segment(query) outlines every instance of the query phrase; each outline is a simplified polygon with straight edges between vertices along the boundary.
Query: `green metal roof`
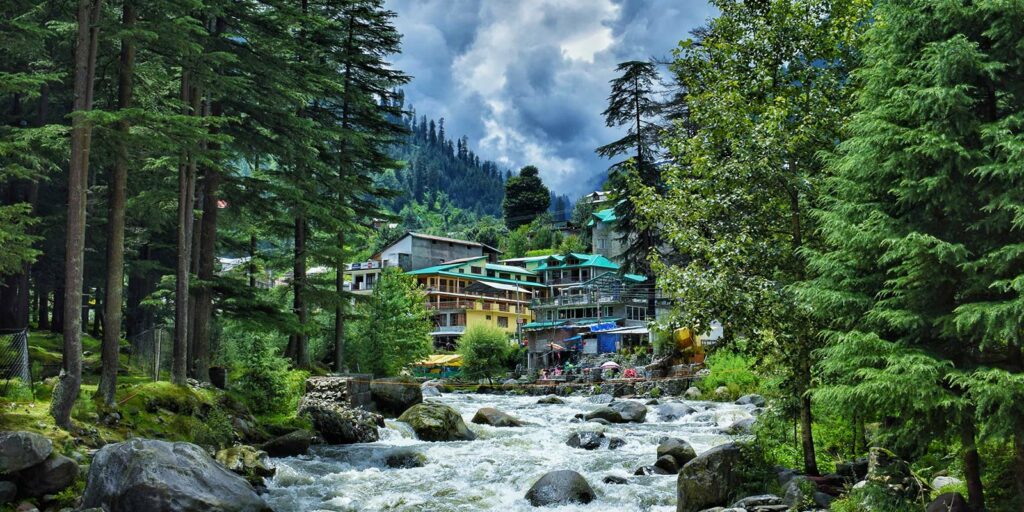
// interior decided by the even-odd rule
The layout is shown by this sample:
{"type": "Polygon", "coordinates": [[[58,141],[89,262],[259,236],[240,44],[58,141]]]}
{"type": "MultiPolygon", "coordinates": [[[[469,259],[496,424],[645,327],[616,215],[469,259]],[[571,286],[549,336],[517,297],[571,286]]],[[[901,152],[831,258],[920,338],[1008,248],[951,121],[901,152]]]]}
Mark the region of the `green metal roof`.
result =
{"type": "Polygon", "coordinates": [[[566,320],[560,320],[558,321],[553,321],[531,322],[523,325],[522,329],[527,330],[533,330],[550,328],[559,326],[566,323],[566,320]]]}
{"type": "Polygon", "coordinates": [[[443,264],[441,265],[433,266],[407,272],[407,274],[412,275],[420,275],[437,273],[461,266],[464,262],[462,263],[443,264]]]}
{"type": "Polygon", "coordinates": [[[593,317],[595,318],[585,318],[581,319],[573,320],[574,324],[578,326],[587,326],[597,324],[599,323],[614,322],[621,320],[621,317],[605,317],[599,318],[593,317]]]}
{"type": "Polygon", "coordinates": [[[640,283],[647,281],[647,277],[642,275],[634,274],[623,274],[624,279],[640,283]]]}
{"type": "Polygon", "coordinates": [[[552,264],[552,261],[546,261],[539,266],[536,271],[555,269],[582,268],[583,267],[597,267],[618,270],[619,266],[602,255],[598,254],[593,254],[571,253],[571,255],[581,262],[577,264],[566,264],[567,256],[557,255],[550,257],[556,260],[559,264],[552,264]]]}
{"type": "Polygon", "coordinates": [[[592,213],[592,218],[588,220],[588,226],[593,226],[595,223],[595,219],[599,222],[612,222],[618,219],[615,213],[614,208],[609,208],[592,213]]]}
{"type": "Polygon", "coordinates": [[[450,277],[454,277],[472,280],[488,281],[511,284],[529,287],[545,287],[547,286],[541,283],[499,278],[476,274],[466,274],[442,270],[429,272],[416,271],[421,275],[425,273],[434,274],[450,277]]]}
{"type": "Polygon", "coordinates": [[[504,272],[515,273],[526,275],[535,275],[535,272],[521,267],[509,265],[505,265],[492,263],[487,263],[484,267],[488,270],[492,270],[500,272],[504,272]]]}

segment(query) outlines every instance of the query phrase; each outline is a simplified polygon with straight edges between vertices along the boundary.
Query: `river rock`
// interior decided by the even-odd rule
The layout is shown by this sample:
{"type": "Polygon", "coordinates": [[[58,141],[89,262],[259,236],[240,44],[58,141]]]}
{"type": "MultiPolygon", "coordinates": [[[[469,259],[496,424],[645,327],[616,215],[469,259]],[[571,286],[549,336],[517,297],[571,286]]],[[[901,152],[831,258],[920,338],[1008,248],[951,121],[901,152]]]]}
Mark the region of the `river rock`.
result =
{"type": "Polygon", "coordinates": [[[673,402],[659,405],[657,411],[659,418],[663,421],[672,421],[696,412],[696,409],[688,405],[673,402]]]}
{"type": "Polygon", "coordinates": [[[485,424],[497,427],[517,427],[522,426],[522,422],[510,415],[494,408],[486,407],[478,410],[475,414],[471,421],[477,424],[485,424]]]}
{"type": "Polygon", "coordinates": [[[390,416],[396,416],[400,415],[409,408],[423,401],[423,394],[418,384],[412,378],[388,378],[386,379],[374,379],[370,385],[371,396],[379,411],[390,416]]]}
{"type": "Polygon", "coordinates": [[[435,386],[429,386],[425,385],[421,387],[421,393],[422,397],[427,398],[434,398],[442,396],[441,391],[435,386]]]}
{"type": "Polygon", "coordinates": [[[652,465],[648,465],[646,466],[642,466],[638,468],[634,471],[634,475],[642,476],[659,475],[667,475],[672,474],[660,467],[652,465]]]}
{"type": "Polygon", "coordinates": [[[81,508],[100,507],[109,512],[181,512],[201,510],[215,510],[225,512],[267,512],[271,510],[244,479],[220,465],[201,448],[189,443],[177,443],[139,438],[135,438],[125,442],[109,444],[97,451],[91,465],[81,508]]]}
{"type": "Polygon", "coordinates": [[[399,449],[386,455],[385,459],[385,463],[388,467],[400,469],[408,469],[422,467],[426,464],[427,457],[424,454],[407,449],[399,449]]]}
{"type": "Polygon", "coordinates": [[[654,465],[659,468],[663,470],[668,474],[675,474],[679,472],[679,467],[674,457],[668,455],[664,455],[659,457],[656,461],[654,465]]]}
{"type": "Polygon", "coordinates": [[[601,419],[613,423],[643,422],[646,416],[647,410],[646,406],[638,402],[626,400],[614,402],[607,406],[598,408],[585,415],[584,418],[591,421],[597,419],[601,419]]]}
{"type": "Polygon", "coordinates": [[[581,431],[579,432],[574,432],[567,441],[566,444],[571,447],[587,450],[594,450],[600,447],[605,436],[602,432],[586,431],[581,431]]]}
{"type": "Polygon", "coordinates": [[[735,401],[736,404],[741,405],[752,405],[756,407],[763,407],[766,405],[766,401],[761,395],[755,394],[748,394],[741,397],[735,401]]]}
{"type": "Polygon", "coordinates": [[[18,489],[14,482],[6,481],[0,481],[0,505],[6,504],[14,500],[17,496],[18,489]]]}
{"type": "Polygon", "coordinates": [[[724,506],[728,498],[739,483],[740,474],[738,468],[742,455],[740,447],[737,443],[728,443],[714,448],[698,456],[689,462],[680,470],[677,480],[677,512],[696,512],[714,506],[724,506]]]}
{"type": "Polygon", "coordinates": [[[751,496],[739,500],[731,505],[731,508],[745,509],[752,510],[759,507],[783,505],[783,499],[776,495],[770,494],[751,496]]]}
{"type": "Polygon", "coordinates": [[[537,404],[553,405],[562,404],[566,403],[562,399],[558,397],[553,395],[549,395],[542,398],[537,401],[537,404]]]}
{"type": "Polygon", "coordinates": [[[741,435],[750,433],[756,421],[756,418],[744,418],[733,423],[725,429],[725,433],[732,435],[741,435]]]}
{"type": "Polygon", "coordinates": [[[725,386],[718,386],[714,391],[715,396],[718,398],[723,398],[729,395],[729,391],[727,387],[725,386]]]}
{"type": "Polygon", "coordinates": [[[575,471],[567,470],[557,470],[545,474],[530,488],[524,497],[535,507],[576,503],[588,504],[595,498],[595,493],[584,477],[575,471]]]}
{"type": "Polygon", "coordinates": [[[610,450],[614,450],[623,446],[627,443],[625,440],[619,437],[609,436],[608,438],[609,442],[608,447],[610,450]]]}
{"type": "Polygon", "coordinates": [[[944,487],[954,485],[959,485],[963,483],[960,479],[954,477],[946,476],[939,476],[934,478],[931,482],[931,489],[938,490],[944,487]]]}
{"type": "Polygon", "coordinates": [[[10,474],[36,465],[46,460],[53,450],[52,442],[42,435],[30,432],[0,432],[0,474],[10,474]]]}
{"type": "Polygon", "coordinates": [[[419,439],[427,441],[451,441],[472,440],[477,437],[466,425],[462,418],[456,410],[446,405],[433,402],[426,402],[412,406],[397,419],[410,425],[419,439]]]}
{"type": "Polygon", "coordinates": [[[79,474],[79,466],[75,461],[68,457],[52,452],[43,462],[21,471],[17,473],[16,482],[21,496],[40,497],[44,495],[57,493],[73,484],[79,474]]]}
{"type": "Polygon", "coordinates": [[[927,505],[926,512],[969,512],[968,503],[960,493],[954,492],[940,494],[937,498],[927,505]]]}
{"type": "Polygon", "coordinates": [[[606,484],[620,485],[624,485],[628,484],[627,478],[615,475],[606,475],[601,481],[606,484]]]}
{"type": "Polygon", "coordinates": [[[383,416],[360,409],[351,408],[345,405],[329,402],[307,395],[299,402],[298,415],[308,417],[316,430],[326,443],[333,444],[347,444],[379,441],[379,435],[377,427],[384,427],[383,416]]]}
{"type": "Polygon", "coordinates": [[[255,486],[263,485],[263,478],[273,476],[276,470],[271,464],[267,452],[245,445],[237,445],[218,451],[215,457],[217,461],[231,471],[242,476],[251,484],[255,486]]]}
{"type": "Polygon", "coordinates": [[[665,456],[671,456],[675,461],[678,468],[681,468],[696,457],[695,451],[689,443],[681,439],[668,437],[664,437],[660,439],[656,454],[658,458],[665,456]]]}
{"type": "Polygon", "coordinates": [[[683,395],[687,398],[695,400],[701,397],[702,393],[699,388],[694,386],[690,386],[692,387],[687,388],[683,395]]]}
{"type": "Polygon", "coordinates": [[[277,457],[281,457],[303,455],[307,453],[314,438],[314,433],[304,429],[299,429],[279,437],[272,439],[262,445],[262,449],[267,452],[270,456],[277,457]]]}

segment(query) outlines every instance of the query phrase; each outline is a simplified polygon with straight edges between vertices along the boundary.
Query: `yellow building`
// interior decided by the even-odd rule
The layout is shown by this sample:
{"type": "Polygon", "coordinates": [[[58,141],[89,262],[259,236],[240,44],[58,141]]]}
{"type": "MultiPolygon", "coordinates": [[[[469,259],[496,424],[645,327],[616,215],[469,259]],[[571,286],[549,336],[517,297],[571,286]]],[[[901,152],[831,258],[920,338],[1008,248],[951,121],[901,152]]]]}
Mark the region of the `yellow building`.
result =
{"type": "Polygon", "coordinates": [[[435,328],[432,333],[437,347],[451,349],[467,327],[483,324],[499,327],[516,338],[519,326],[533,321],[533,314],[529,307],[530,301],[546,294],[546,287],[534,272],[521,267],[490,263],[486,255],[449,261],[443,264],[407,272],[416,277],[427,293],[427,305],[434,313],[435,328]]]}

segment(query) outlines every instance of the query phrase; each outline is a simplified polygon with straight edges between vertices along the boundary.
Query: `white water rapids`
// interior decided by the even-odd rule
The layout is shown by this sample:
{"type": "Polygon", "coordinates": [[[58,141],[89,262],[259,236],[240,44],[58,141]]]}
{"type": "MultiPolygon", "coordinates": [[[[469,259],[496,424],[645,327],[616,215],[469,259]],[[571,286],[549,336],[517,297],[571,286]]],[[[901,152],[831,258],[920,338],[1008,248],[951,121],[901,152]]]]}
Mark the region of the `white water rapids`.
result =
{"type": "MultiPolygon", "coordinates": [[[[589,505],[570,505],[545,509],[561,511],[675,511],[676,476],[633,476],[635,468],[655,463],[658,440],[666,435],[687,440],[699,454],[731,439],[720,431],[736,421],[750,417],[753,406],[696,401],[681,401],[699,410],[674,421],[662,421],[656,405],[648,406],[647,422],[604,426],[589,422],[570,422],[577,413],[585,413],[602,405],[586,397],[563,397],[564,405],[537,405],[538,397],[467,394],[448,394],[436,399],[458,410],[469,427],[479,436],[475,441],[447,442],[425,442],[417,440],[407,425],[389,419],[378,443],[314,447],[308,456],[273,459],[278,473],[267,482],[266,500],[275,511],[479,511],[483,510],[536,511],[523,497],[532,484],[546,472],[559,469],[572,469],[586,477],[597,497],[589,505]],[[590,452],[565,445],[573,431],[601,431],[626,440],[626,445],[612,451],[605,447],[590,452]],[[531,424],[523,427],[499,428],[469,423],[480,407],[494,407],[531,424]],[[396,469],[387,467],[385,459],[390,452],[411,450],[425,455],[427,464],[420,468],[396,469]],[[629,485],[604,484],[601,480],[609,474],[628,478],[629,485]]],[[[679,401],[671,398],[660,402],[679,401]]]]}

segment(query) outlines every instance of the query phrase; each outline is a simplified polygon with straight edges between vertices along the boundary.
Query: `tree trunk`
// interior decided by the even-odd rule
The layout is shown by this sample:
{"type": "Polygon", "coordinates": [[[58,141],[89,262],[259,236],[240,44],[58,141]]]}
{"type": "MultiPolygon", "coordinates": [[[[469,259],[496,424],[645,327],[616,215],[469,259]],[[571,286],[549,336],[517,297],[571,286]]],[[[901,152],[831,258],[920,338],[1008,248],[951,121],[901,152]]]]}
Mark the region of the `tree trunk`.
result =
{"type": "Polygon", "coordinates": [[[215,168],[207,168],[205,172],[205,184],[203,188],[203,211],[200,224],[200,243],[198,277],[201,284],[196,290],[195,301],[195,329],[194,336],[196,353],[194,357],[196,379],[209,383],[210,351],[210,324],[212,320],[213,304],[213,293],[211,285],[214,278],[216,237],[218,206],[218,192],[221,176],[215,168]]]}
{"type": "MultiPolygon", "coordinates": [[[[71,428],[71,410],[80,392],[82,364],[81,325],[79,310],[82,300],[83,270],[87,182],[92,129],[91,123],[81,116],[74,116],[72,122],[70,163],[69,168],[65,266],[64,302],[63,351],[63,372],[53,394],[51,413],[57,425],[66,429],[71,428]]],[[[73,112],[80,113],[91,110],[99,29],[99,19],[102,9],[102,0],[79,0],[77,12],[77,31],[74,61],[74,93],[73,112]]]]}
{"type": "Polygon", "coordinates": [[[294,234],[295,240],[293,278],[293,307],[298,319],[300,330],[295,336],[294,351],[292,355],[296,366],[300,368],[307,368],[309,364],[306,329],[307,319],[307,307],[305,303],[306,268],[306,244],[307,228],[304,216],[300,216],[295,219],[295,230],[294,234]]]}
{"type": "Polygon", "coordinates": [[[981,475],[980,458],[976,444],[976,433],[973,416],[973,411],[967,411],[961,423],[960,431],[963,454],[964,473],[968,494],[968,504],[971,511],[980,512],[984,510],[984,496],[981,475]]]}
{"type": "Polygon", "coordinates": [[[38,329],[41,331],[50,329],[49,294],[49,290],[46,284],[38,283],[37,281],[37,288],[38,310],[37,314],[38,320],[38,329]]]}
{"type": "Polygon", "coordinates": [[[819,474],[816,462],[814,442],[813,438],[812,423],[811,400],[810,395],[805,392],[800,401],[801,440],[805,473],[812,476],[816,476],[819,474]]]}
{"type": "MultiPolygon", "coordinates": [[[[178,190],[177,245],[175,304],[175,335],[173,345],[172,370],[172,382],[179,385],[184,385],[187,379],[189,331],[189,288],[192,239],[193,207],[195,193],[194,156],[185,153],[179,165],[178,190]]],[[[181,81],[181,96],[186,114],[192,113],[192,99],[196,91],[191,87],[189,73],[183,70],[181,81]]]]}
{"type": "MultiPolygon", "coordinates": [[[[102,369],[98,391],[107,406],[114,406],[118,369],[119,345],[121,337],[123,292],[124,284],[124,243],[128,154],[126,140],[130,130],[130,123],[122,118],[116,125],[117,135],[114,140],[115,150],[115,161],[112,169],[109,187],[108,237],[107,244],[107,270],[104,306],[105,325],[101,349],[102,369]]],[[[118,93],[118,108],[122,110],[130,107],[132,102],[135,44],[130,35],[121,39],[118,93]]],[[[136,10],[132,0],[125,0],[122,10],[122,27],[129,32],[135,24],[136,10]]]]}
{"type": "Polygon", "coordinates": [[[334,328],[334,365],[335,371],[339,373],[344,372],[345,368],[345,341],[344,336],[345,316],[345,308],[346,302],[344,288],[344,248],[345,238],[344,233],[338,233],[338,239],[339,253],[336,274],[336,291],[339,301],[336,306],[334,328]]]}

